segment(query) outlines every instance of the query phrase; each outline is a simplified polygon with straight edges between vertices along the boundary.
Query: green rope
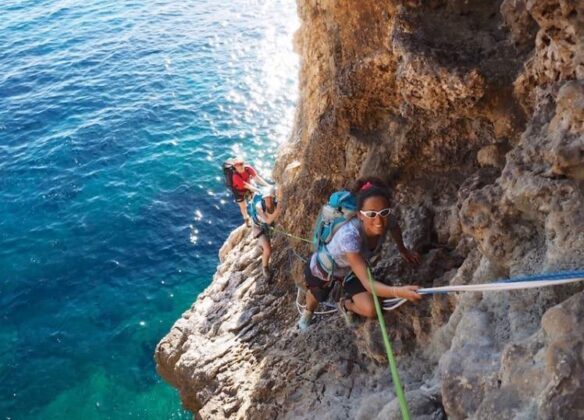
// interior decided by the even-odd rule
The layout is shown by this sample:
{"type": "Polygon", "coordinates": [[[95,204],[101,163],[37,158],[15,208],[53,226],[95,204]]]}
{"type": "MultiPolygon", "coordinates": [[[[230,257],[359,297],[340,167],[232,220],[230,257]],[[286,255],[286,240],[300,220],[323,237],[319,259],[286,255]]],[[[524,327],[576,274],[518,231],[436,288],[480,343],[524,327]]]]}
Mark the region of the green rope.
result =
{"type": "Polygon", "coordinates": [[[276,227],[270,226],[270,229],[276,232],[292,238],[312,244],[312,241],[307,239],[296,236],[289,233],[275,228],[276,227]]]}
{"type": "Polygon", "coordinates": [[[384,318],[375,289],[372,276],[369,267],[367,267],[367,271],[375,306],[376,311],[379,321],[382,335],[388,359],[393,382],[399,402],[403,420],[410,420],[410,414],[404,394],[392,349],[390,341],[388,336],[384,318]]]}

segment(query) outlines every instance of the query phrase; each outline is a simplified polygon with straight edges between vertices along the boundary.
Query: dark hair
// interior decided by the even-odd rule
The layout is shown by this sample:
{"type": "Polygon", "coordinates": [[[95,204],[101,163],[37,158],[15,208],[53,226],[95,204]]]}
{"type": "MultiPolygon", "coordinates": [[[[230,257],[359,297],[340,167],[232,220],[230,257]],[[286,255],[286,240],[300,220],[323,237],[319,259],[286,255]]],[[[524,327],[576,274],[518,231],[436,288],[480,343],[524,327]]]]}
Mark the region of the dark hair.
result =
{"type": "Polygon", "coordinates": [[[386,183],[379,178],[375,177],[364,177],[356,180],[351,189],[351,191],[357,198],[357,206],[360,211],[363,207],[364,203],[368,198],[375,197],[381,197],[385,199],[391,204],[391,201],[389,188],[386,183]]]}

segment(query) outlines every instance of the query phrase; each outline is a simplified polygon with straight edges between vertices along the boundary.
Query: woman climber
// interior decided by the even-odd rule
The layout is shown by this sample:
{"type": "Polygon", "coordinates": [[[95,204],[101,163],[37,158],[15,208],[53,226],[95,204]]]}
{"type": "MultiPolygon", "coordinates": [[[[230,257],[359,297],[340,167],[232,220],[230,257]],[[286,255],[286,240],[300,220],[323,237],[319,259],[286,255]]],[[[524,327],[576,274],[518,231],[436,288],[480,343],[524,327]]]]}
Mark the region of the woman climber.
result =
{"type": "MultiPolygon", "coordinates": [[[[416,264],[420,263],[420,257],[416,252],[409,250],[404,246],[399,226],[390,216],[390,200],[388,188],[379,178],[366,178],[357,181],[352,191],[356,199],[356,215],[341,226],[324,248],[333,270],[326,270],[320,261],[323,261],[321,248],[313,254],[306,265],[304,273],[308,291],[306,295],[306,306],[298,324],[300,330],[305,330],[311,322],[313,313],[319,302],[326,301],[330,293],[334,280],[343,281],[344,296],[339,303],[339,307],[349,324],[353,313],[369,318],[374,318],[376,314],[368,274],[368,259],[379,252],[386,232],[390,231],[403,258],[410,263],[416,264]]],[[[416,291],[419,286],[411,285],[394,287],[374,280],[375,293],[380,297],[387,298],[396,297],[417,301],[422,297],[416,291]]]]}
{"type": "Polygon", "coordinates": [[[272,251],[271,242],[271,230],[274,223],[281,213],[283,209],[281,191],[280,189],[276,190],[275,186],[269,186],[263,188],[259,193],[255,195],[248,205],[248,214],[253,223],[252,228],[253,237],[258,240],[258,244],[262,249],[262,272],[265,280],[271,280],[271,274],[269,262],[272,251]]]}

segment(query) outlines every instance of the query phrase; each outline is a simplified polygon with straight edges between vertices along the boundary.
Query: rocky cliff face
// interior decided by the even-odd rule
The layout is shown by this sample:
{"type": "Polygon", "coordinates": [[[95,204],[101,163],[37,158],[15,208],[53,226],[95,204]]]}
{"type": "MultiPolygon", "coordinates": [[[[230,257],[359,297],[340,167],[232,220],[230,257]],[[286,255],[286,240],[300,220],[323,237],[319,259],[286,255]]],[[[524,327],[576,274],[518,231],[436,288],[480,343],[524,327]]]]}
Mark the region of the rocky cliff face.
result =
{"type": "MultiPolygon", "coordinates": [[[[298,11],[303,24],[294,40],[302,60],[299,103],[294,132],[278,159],[274,175],[283,186],[288,207],[280,226],[299,236],[308,236],[317,212],[328,194],[360,175],[378,175],[390,181],[406,242],[424,254],[421,267],[414,269],[402,262],[392,243],[388,243],[374,272],[377,278],[394,284],[415,283],[422,286],[481,283],[505,276],[584,267],[584,3],[576,0],[464,0],[395,1],[299,0],[298,11]]],[[[362,321],[353,329],[344,325],[339,315],[322,316],[306,334],[296,332],[295,282],[301,280],[301,263],[289,249],[306,256],[309,248],[286,238],[275,238],[275,280],[266,283],[260,276],[259,251],[243,226],[231,234],[221,253],[221,263],[211,285],[157,346],[156,357],[160,374],[179,389],[185,406],[206,418],[274,418],[383,419],[400,418],[376,321],[362,321]]],[[[584,419],[584,294],[580,285],[512,292],[426,297],[420,305],[406,305],[386,315],[413,419],[453,418],[584,419]]]]}

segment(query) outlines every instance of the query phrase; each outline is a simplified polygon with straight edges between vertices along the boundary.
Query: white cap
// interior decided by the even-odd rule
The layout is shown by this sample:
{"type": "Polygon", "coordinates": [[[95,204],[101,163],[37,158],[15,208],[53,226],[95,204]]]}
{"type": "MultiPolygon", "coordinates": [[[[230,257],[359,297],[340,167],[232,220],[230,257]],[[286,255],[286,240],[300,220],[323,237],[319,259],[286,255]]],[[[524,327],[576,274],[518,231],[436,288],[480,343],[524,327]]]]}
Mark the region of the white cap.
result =
{"type": "Polygon", "coordinates": [[[232,164],[244,163],[244,161],[243,157],[239,156],[237,156],[232,159],[232,164]]]}
{"type": "Polygon", "coordinates": [[[270,186],[272,185],[262,188],[261,193],[264,198],[269,197],[275,197],[276,193],[276,189],[275,186],[270,186]]]}

